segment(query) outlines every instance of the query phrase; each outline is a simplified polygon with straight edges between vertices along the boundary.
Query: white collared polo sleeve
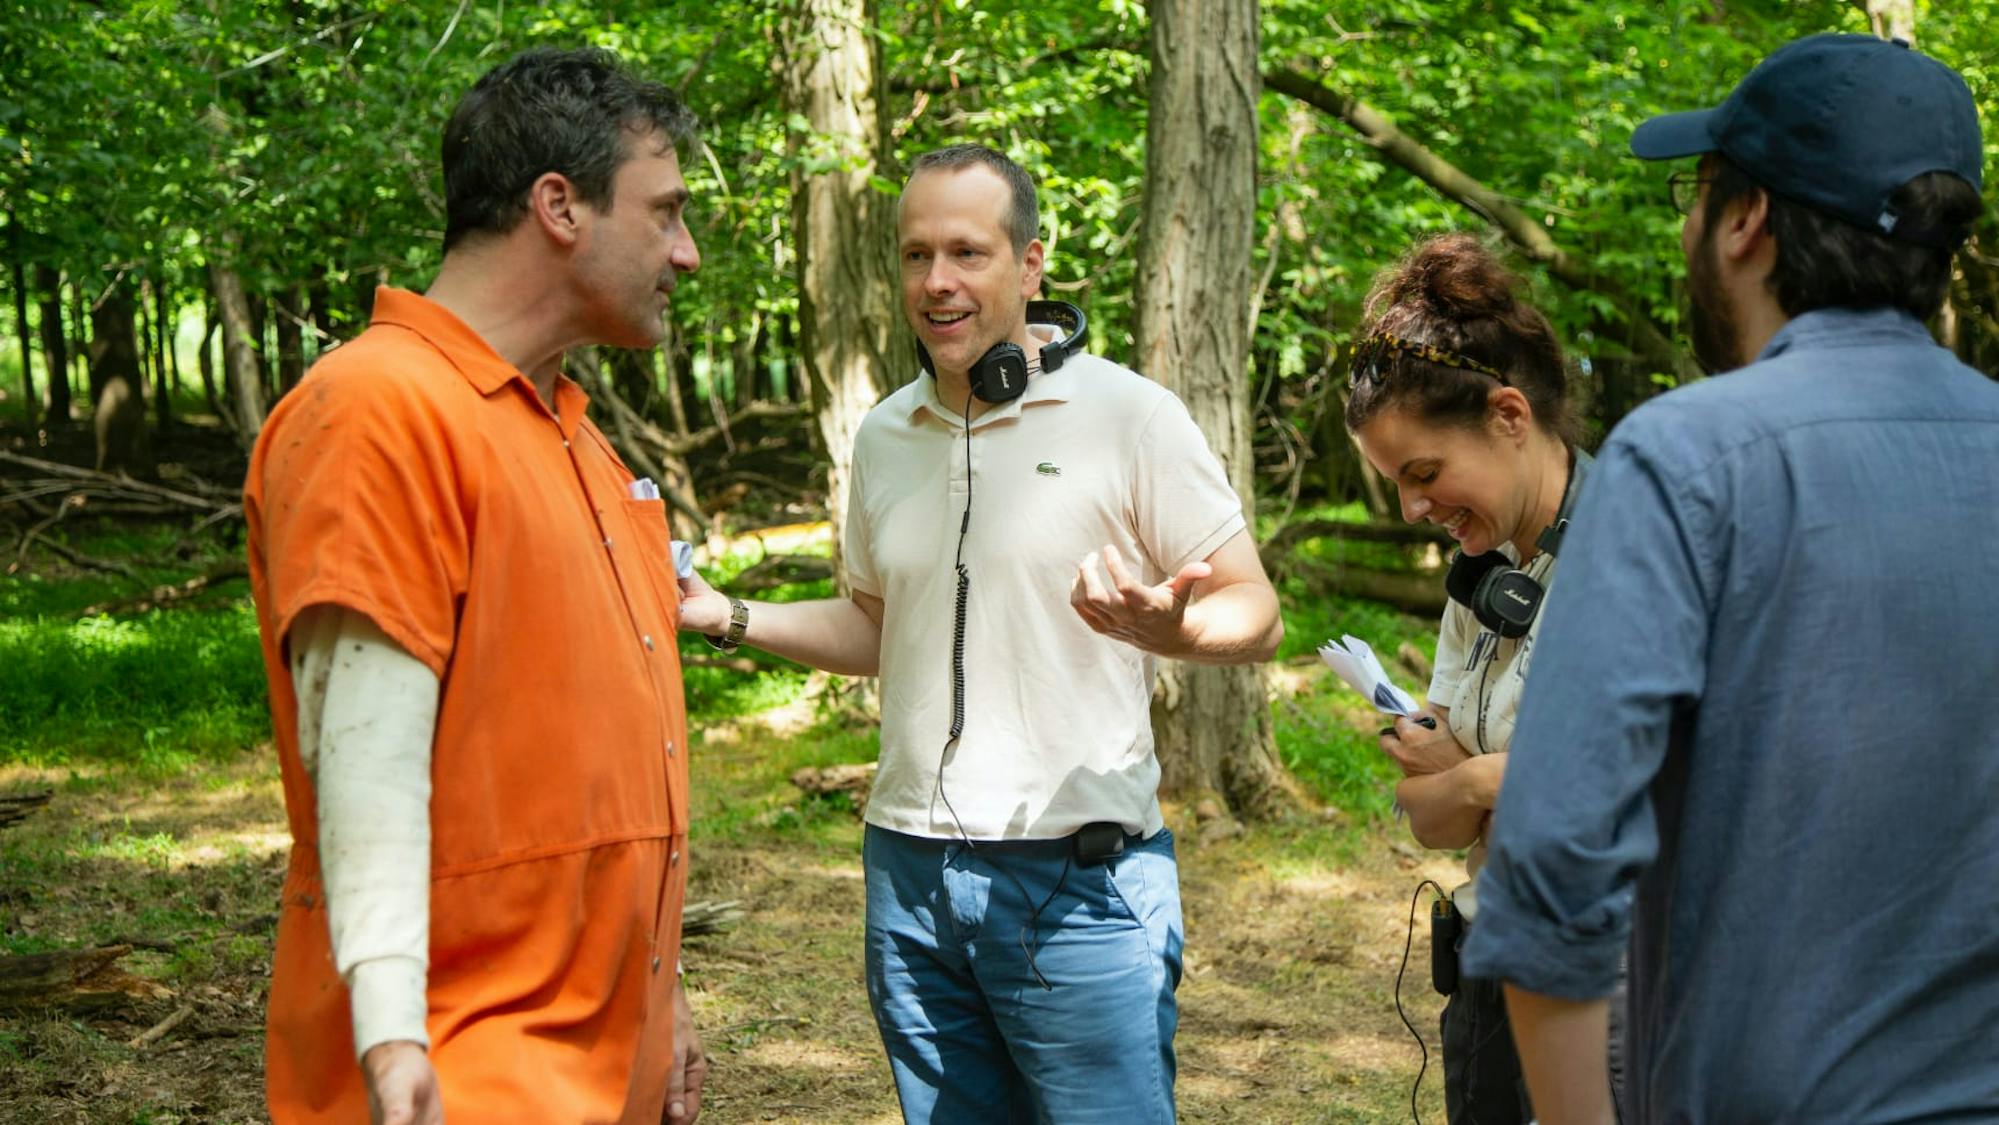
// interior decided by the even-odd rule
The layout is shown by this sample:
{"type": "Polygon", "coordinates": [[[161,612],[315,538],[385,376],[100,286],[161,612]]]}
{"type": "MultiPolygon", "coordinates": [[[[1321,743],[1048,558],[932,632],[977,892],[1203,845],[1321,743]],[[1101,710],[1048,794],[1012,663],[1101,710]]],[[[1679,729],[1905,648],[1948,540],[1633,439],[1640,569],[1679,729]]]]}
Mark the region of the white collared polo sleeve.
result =
{"type": "Polygon", "coordinates": [[[1247,527],[1243,501],[1230,483],[1227,472],[1182,402],[1169,393],[1162,395],[1140,432],[1134,459],[1132,486],[1137,535],[1164,576],[1170,576],[1191,562],[1201,561],[1247,527]]]}

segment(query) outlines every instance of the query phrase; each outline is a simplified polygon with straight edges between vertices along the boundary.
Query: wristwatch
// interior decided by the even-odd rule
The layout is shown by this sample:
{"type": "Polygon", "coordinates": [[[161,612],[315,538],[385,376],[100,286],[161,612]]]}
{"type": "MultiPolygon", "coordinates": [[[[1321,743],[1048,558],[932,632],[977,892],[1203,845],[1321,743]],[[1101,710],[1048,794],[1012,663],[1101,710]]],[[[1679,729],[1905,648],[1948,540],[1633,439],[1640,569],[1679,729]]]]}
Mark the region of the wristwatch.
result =
{"type": "Polygon", "coordinates": [[[747,605],[739,598],[731,596],[729,600],[730,604],[730,620],[727,628],[722,636],[704,635],[707,642],[718,651],[725,653],[733,653],[746,634],[748,618],[747,605]]]}

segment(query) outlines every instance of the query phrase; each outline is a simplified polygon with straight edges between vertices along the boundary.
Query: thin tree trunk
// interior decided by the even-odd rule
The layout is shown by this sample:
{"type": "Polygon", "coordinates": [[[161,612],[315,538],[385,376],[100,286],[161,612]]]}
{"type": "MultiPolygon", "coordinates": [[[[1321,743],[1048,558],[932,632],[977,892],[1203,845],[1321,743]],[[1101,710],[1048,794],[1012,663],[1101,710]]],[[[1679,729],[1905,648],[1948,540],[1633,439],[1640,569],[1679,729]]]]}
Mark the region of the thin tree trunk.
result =
{"type": "Polygon", "coordinates": [[[178,384],[177,359],[173,355],[175,335],[172,329],[172,309],[164,283],[155,281],[153,289],[155,313],[153,319],[156,339],[155,362],[156,389],[155,400],[156,425],[163,438],[172,423],[171,399],[173,391],[178,384]]]}
{"type": "MultiPolygon", "coordinates": [[[[18,255],[18,238],[16,241],[17,253],[11,264],[14,303],[27,427],[31,435],[38,429],[39,402],[33,377],[32,364],[33,353],[31,344],[25,271],[18,255]]],[[[10,218],[10,231],[17,231],[14,221],[10,218]]]]}
{"type": "Polygon", "coordinates": [[[39,264],[36,268],[36,283],[40,294],[40,327],[48,386],[46,422],[51,425],[67,424],[72,419],[71,386],[69,375],[69,353],[64,325],[60,276],[53,267],[39,264]]]}
{"type": "Polygon", "coordinates": [[[219,395],[214,376],[213,343],[219,328],[211,294],[204,287],[203,316],[203,331],[197,351],[197,365],[207,407],[225,428],[233,431],[235,427],[234,419],[219,395]]]}
{"type": "Polygon", "coordinates": [[[270,332],[269,301],[261,294],[245,290],[245,304],[249,320],[250,337],[259,360],[257,371],[260,378],[259,391],[261,405],[265,413],[278,396],[276,362],[277,351],[272,342],[270,332]]]}
{"type": "Polygon", "coordinates": [[[279,398],[296,386],[305,371],[302,324],[304,313],[303,291],[296,285],[284,291],[271,305],[277,340],[279,398]]]}
{"type": "Polygon", "coordinates": [[[669,318],[667,322],[668,334],[657,350],[661,365],[661,382],[674,434],[683,438],[691,432],[682,388],[682,379],[685,365],[681,363],[682,340],[676,323],[669,318]]]}
{"type": "Polygon", "coordinates": [[[74,281],[68,284],[70,343],[68,354],[72,364],[76,369],[73,385],[82,387],[88,394],[92,385],[88,357],[90,312],[85,300],[82,286],[74,281]]]}
{"type": "Polygon", "coordinates": [[[135,332],[137,301],[121,284],[98,302],[91,315],[90,366],[97,454],[96,468],[101,472],[126,472],[146,477],[152,474],[151,442],[144,409],[144,378],[140,365],[140,344],[135,332]]]}
{"type": "Polygon", "coordinates": [[[737,340],[731,350],[731,360],[734,373],[737,408],[744,408],[756,401],[759,396],[762,372],[759,360],[767,328],[766,319],[760,311],[752,311],[750,330],[737,340]]]}
{"type": "Polygon", "coordinates": [[[161,367],[154,349],[155,319],[150,306],[150,280],[137,283],[134,294],[134,327],[136,335],[139,380],[137,384],[143,405],[145,390],[156,381],[161,367]]]}
{"type": "Polygon", "coordinates": [[[210,274],[222,328],[224,370],[234,396],[233,411],[239,435],[246,449],[253,446],[265,416],[264,378],[254,341],[258,338],[251,320],[250,307],[239,278],[232,270],[211,261],[210,274]]]}
{"type": "MultiPolygon", "coordinates": [[[[827,503],[837,555],[845,527],[853,440],[861,422],[896,372],[914,367],[912,338],[900,311],[893,259],[894,202],[872,186],[871,178],[887,171],[884,154],[888,152],[879,97],[880,56],[877,40],[868,30],[878,25],[875,0],[791,0],[783,25],[785,108],[807,121],[807,130],[790,135],[794,156],[810,152],[825,172],[794,174],[792,198],[803,374],[812,383],[812,398],[829,471],[827,503]]],[[[845,562],[840,563],[839,586],[845,590],[845,562]]]]}
{"type": "MultiPolygon", "coordinates": [[[[1135,333],[1139,369],[1178,393],[1223,463],[1252,523],[1254,514],[1249,387],[1251,273],[1256,201],[1259,12],[1255,0],[1152,0],[1146,190],[1139,249],[1135,333]]],[[[1152,715],[1163,788],[1189,799],[1217,798],[1237,817],[1266,818],[1296,806],[1296,791],[1277,757],[1269,703],[1258,667],[1216,667],[1161,661],[1152,715]]]]}

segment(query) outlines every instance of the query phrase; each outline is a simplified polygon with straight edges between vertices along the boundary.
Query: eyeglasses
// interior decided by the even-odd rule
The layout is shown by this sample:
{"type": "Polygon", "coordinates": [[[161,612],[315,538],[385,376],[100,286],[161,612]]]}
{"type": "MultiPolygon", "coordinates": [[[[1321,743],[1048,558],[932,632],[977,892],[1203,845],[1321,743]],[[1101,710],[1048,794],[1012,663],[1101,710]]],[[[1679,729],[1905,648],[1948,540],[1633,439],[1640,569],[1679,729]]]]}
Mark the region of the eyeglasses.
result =
{"type": "Polygon", "coordinates": [[[1695,171],[1680,171],[1669,176],[1668,181],[1670,199],[1675,209],[1684,216],[1691,214],[1699,199],[1701,185],[1713,182],[1713,177],[1702,177],[1695,171]]]}
{"type": "Polygon", "coordinates": [[[1388,373],[1390,353],[1397,352],[1443,366],[1484,374],[1507,386],[1512,385],[1506,375],[1499,370],[1461,355],[1384,332],[1376,332],[1355,346],[1350,377],[1350,386],[1358,386],[1364,382],[1378,383],[1384,381],[1388,373]]]}

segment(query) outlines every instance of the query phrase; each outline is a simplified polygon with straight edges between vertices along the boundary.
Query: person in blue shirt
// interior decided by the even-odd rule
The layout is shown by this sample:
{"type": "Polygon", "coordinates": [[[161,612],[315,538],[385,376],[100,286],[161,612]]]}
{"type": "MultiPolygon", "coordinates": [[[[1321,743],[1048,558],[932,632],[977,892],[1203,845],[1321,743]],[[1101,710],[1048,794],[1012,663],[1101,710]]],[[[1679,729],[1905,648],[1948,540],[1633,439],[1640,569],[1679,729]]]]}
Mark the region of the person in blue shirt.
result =
{"type": "Polygon", "coordinates": [[[1604,442],[1563,549],[1563,582],[1550,595],[1479,886],[1480,915],[1463,951],[1464,974],[1505,980],[1513,1030],[1541,1125],[1611,1121],[1605,1057],[1606,1000],[1630,939],[1626,1122],[1868,1122],[1999,1118],[1999,636],[1999,386],[1934,343],[1923,325],[1946,297],[1954,253],[1981,212],[1981,141],[1971,94],[1955,72],[1903,45],[1856,36],[1815,36],[1784,46],[1757,67],[1719,108],[1654,118],[1633,134],[1632,151],[1646,159],[1699,158],[1696,170],[1675,176],[1697,354],[1723,376],[1675,390],[1634,411],[1604,442]]]}

